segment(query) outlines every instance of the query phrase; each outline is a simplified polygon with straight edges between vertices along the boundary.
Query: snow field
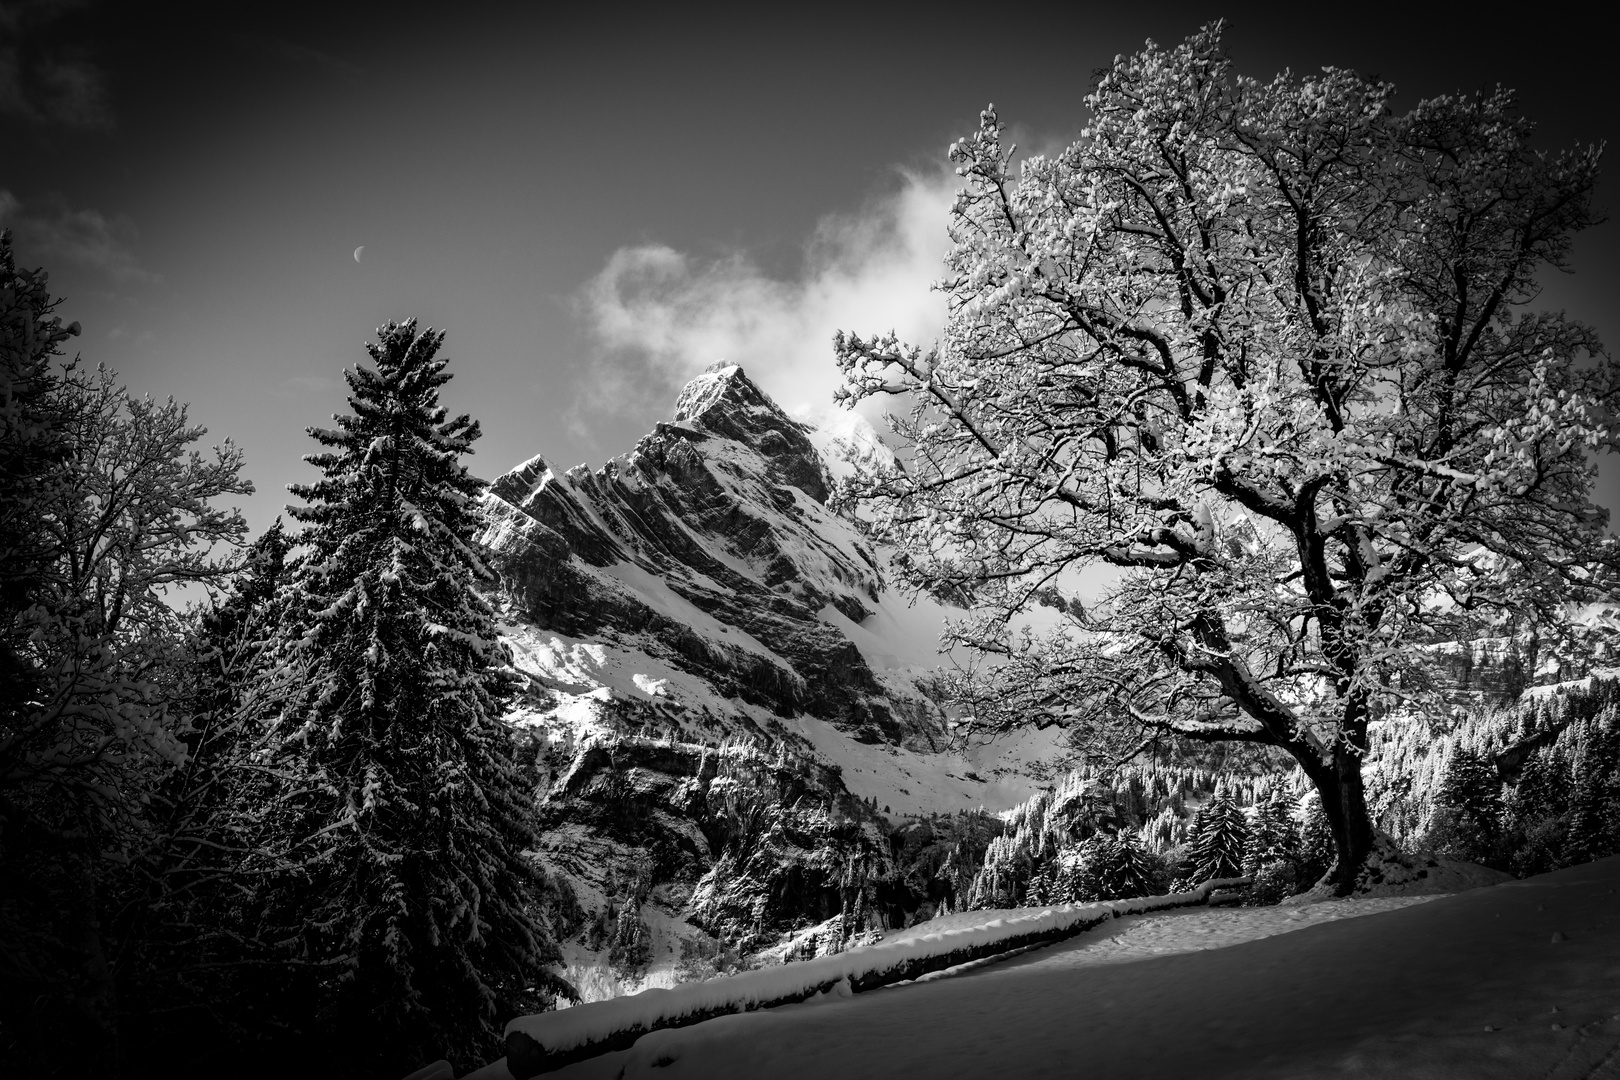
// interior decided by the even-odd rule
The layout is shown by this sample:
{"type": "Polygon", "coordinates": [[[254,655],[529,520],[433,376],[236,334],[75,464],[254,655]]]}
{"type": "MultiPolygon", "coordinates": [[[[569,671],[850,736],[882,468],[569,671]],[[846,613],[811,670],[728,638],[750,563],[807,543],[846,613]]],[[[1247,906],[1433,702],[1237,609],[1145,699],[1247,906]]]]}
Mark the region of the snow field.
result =
{"type": "MultiPolygon", "coordinates": [[[[822,995],[846,996],[1032,945],[1057,941],[1122,916],[1206,903],[1214,890],[1234,882],[1216,880],[1189,892],[1127,900],[1000,912],[965,913],[951,918],[951,928],[919,933],[927,924],[912,928],[903,938],[824,957],[666,989],[648,989],[634,995],[513,1019],[506,1027],[507,1035],[521,1031],[547,1050],[549,1068],[629,1046],[644,1034],[665,1028],[680,1027],[724,1015],[799,1002],[822,995]],[[961,925],[965,915],[981,916],[975,925],[961,925]]],[[[470,1075],[477,1077],[500,1078],[496,1063],[470,1075]]]]}
{"type": "Polygon", "coordinates": [[[848,999],[830,995],[799,1006],[723,1016],[703,1025],[653,1032],[629,1048],[564,1067],[558,1080],[712,1080],[719,1077],[767,1077],[771,1080],[886,1080],[907,1075],[939,1080],[1071,1080],[1075,1077],[1138,1080],[1197,1075],[1202,1080],[1383,1080],[1390,1077],[1460,1080],[1613,1080],[1620,1077],[1620,856],[1532,878],[1439,897],[1380,897],[1263,908],[1182,910],[1121,918],[1069,941],[988,965],[848,999]]]}
{"type": "Polygon", "coordinates": [[[1292,906],[1204,908],[1177,912],[1173,917],[1135,916],[1122,918],[1069,946],[1042,954],[1041,964],[1048,969],[1089,967],[1128,963],[1146,959],[1224,948],[1328,923],[1391,911],[1436,900],[1437,894],[1363,897],[1292,906]]]}

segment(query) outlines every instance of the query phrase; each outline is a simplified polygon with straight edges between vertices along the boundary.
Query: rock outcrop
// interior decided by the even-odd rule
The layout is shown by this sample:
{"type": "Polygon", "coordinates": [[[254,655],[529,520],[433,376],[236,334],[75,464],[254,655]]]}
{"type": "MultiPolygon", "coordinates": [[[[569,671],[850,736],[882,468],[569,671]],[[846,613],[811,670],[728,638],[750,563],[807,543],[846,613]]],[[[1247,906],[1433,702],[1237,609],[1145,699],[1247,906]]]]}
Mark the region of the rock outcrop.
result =
{"type": "Polygon", "coordinates": [[[486,498],[497,565],[523,619],[537,627],[582,638],[606,631],[639,635],[652,652],[718,692],[783,717],[805,714],[831,722],[857,739],[938,751],[943,745],[943,715],[913,678],[884,678],[840,627],[873,617],[885,586],[877,555],[852,522],[827,508],[830,476],[805,426],[788,417],[735,366],[714,368],[687,386],[677,402],[674,422],[661,423],[630,452],[594,471],[579,466],[559,476],[538,456],[497,479],[486,498]]]}
{"type": "Polygon", "coordinates": [[[721,365],[703,374],[682,391],[672,417],[602,468],[556,471],[537,456],[495,480],[485,497],[486,545],[503,583],[507,641],[530,687],[510,719],[531,744],[545,840],[536,856],[557,886],[553,914],[575,977],[593,998],[724,970],[745,952],[793,955],[839,947],[864,930],[903,922],[939,899],[940,887],[905,859],[902,819],[934,813],[932,831],[948,836],[958,811],[1012,807],[1033,792],[1056,735],[1038,732],[965,757],[953,744],[938,693],[936,644],[947,609],[927,598],[913,604],[885,585],[886,554],[829,504],[834,475],[849,470],[848,458],[887,453],[856,417],[836,436],[786,416],[738,367],[721,365]]]}

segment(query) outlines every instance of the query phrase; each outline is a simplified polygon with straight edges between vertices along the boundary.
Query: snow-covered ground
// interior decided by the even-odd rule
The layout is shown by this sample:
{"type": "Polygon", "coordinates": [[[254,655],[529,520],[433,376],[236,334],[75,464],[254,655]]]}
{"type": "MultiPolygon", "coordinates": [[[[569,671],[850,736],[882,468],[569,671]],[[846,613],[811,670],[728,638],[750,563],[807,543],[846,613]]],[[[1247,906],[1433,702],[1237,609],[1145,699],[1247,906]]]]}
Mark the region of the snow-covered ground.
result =
{"type": "MultiPolygon", "coordinates": [[[[1432,896],[1398,896],[1356,899],[1288,907],[1236,907],[1184,909],[1175,913],[1125,916],[1104,925],[1062,947],[1046,950],[1032,962],[1076,966],[1116,963],[1234,945],[1300,929],[1325,922],[1388,911],[1436,899],[1432,896]]],[[[967,925],[993,912],[973,911],[949,915],[884,935],[883,944],[901,943],[926,930],[937,932],[955,928],[955,921],[967,925]]]]}
{"type": "Polygon", "coordinates": [[[986,958],[1037,942],[1062,937],[1132,914],[1205,903],[1211,891],[1229,882],[1210,882],[1193,891],[1163,896],[1001,911],[978,911],[965,918],[937,920],[888,941],[795,963],[758,968],[723,978],[694,982],[671,988],[649,988],[632,995],[603,1000],[568,1009],[514,1018],[507,1026],[507,1032],[521,1031],[552,1052],[564,1053],[656,1028],[690,1022],[693,1017],[740,1009],[755,1009],[786,1001],[798,1002],[832,993],[847,997],[851,992],[946,969],[977,957],[986,958]]]}
{"type": "Polygon", "coordinates": [[[572,1080],[649,1075],[665,1080],[767,1076],[775,1080],[918,1076],[932,1080],[1055,1077],[1255,1077],[1620,1078],[1620,861],[1619,857],[1534,878],[1442,897],[1388,897],[1277,908],[1209,910],[1122,918],[1069,942],[949,977],[717,1020],[644,1036],[634,1047],[548,1074],[572,1080]]]}

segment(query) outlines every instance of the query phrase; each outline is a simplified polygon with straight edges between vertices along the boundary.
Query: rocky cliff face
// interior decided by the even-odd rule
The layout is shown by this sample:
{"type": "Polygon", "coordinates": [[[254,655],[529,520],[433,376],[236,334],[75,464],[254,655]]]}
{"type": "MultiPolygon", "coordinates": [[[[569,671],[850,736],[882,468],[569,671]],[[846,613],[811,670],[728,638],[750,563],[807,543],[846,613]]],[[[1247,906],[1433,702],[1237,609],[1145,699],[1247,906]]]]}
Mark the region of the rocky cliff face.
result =
{"type": "Polygon", "coordinates": [[[1537,630],[1522,630],[1510,635],[1482,637],[1469,641],[1445,643],[1427,648],[1431,672],[1445,699],[1452,705],[1468,708],[1511,705],[1527,690],[1570,685],[1593,676],[1612,677],[1620,634],[1620,605],[1612,603],[1569,604],[1560,623],[1537,630]]]}
{"type": "MultiPolygon", "coordinates": [[[[943,746],[942,715],[927,694],[920,663],[871,662],[848,631],[874,618],[885,588],[877,556],[852,523],[827,508],[830,475],[805,426],[790,419],[735,366],[710,371],[686,387],[676,405],[674,422],[661,423],[630,452],[593,472],[579,466],[559,476],[538,456],[493,482],[487,500],[497,564],[525,621],[537,628],[573,636],[630,635],[650,655],[705,684],[717,697],[753,705],[775,717],[814,716],[861,740],[936,750],[943,746]]],[[[777,732],[753,710],[724,709],[701,723],[705,731],[742,726],[777,732]]],[[[689,704],[666,688],[663,693],[636,685],[678,713],[689,704]]]]}
{"type": "Polygon", "coordinates": [[[579,466],[560,474],[537,456],[496,480],[485,497],[488,545],[505,590],[506,636],[530,689],[510,718],[532,743],[547,841],[539,856],[561,888],[554,915],[579,978],[595,996],[707,973],[749,951],[835,947],[864,928],[906,920],[941,899],[940,887],[908,871],[896,842],[904,817],[1013,806],[1036,789],[1056,755],[1055,732],[1036,732],[964,755],[951,746],[948,717],[935,692],[936,643],[946,609],[928,599],[912,605],[885,585],[886,554],[828,504],[833,475],[853,457],[887,452],[858,421],[834,434],[788,417],[735,366],[716,366],[684,388],[670,422],[660,423],[628,453],[593,471],[579,466]]]}

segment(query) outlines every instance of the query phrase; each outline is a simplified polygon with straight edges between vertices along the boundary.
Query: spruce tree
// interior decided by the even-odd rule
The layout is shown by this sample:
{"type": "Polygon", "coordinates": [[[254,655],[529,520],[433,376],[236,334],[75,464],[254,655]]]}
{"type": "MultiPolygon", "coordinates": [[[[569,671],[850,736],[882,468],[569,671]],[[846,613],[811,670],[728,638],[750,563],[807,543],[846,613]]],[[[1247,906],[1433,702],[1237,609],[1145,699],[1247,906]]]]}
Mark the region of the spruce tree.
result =
{"type": "Polygon", "coordinates": [[[305,457],[323,476],[289,489],[308,503],[290,512],[308,527],[298,538],[308,549],[291,584],[277,643],[278,660],[302,676],[273,721],[278,778],[267,793],[278,855],[301,869],[273,875],[261,899],[262,914],[315,976],[316,1029],[359,1051],[361,1069],[401,1071],[445,1055],[463,1069],[497,1053],[502,1024],[515,1014],[539,1009],[571,988],[547,968],[560,958],[535,904],[542,879],[523,853],[536,842],[527,795],[501,715],[512,688],[508,655],[498,639],[492,609],[475,587],[491,577],[475,548],[476,502],[484,487],[461,463],[480,431],[466,414],[448,420],[438,392],[450,377],[439,351],[443,335],[408,322],[384,326],[367,349],[374,364],[345,370],[353,415],[336,416],[336,429],[309,431],[328,450],[305,457]]]}
{"type": "Polygon", "coordinates": [[[56,369],[65,341],[80,332],[77,323],[64,326],[54,311],[61,302],[50,295],[45,271],[20,269],[15,265],[10,230],[0,230],[0,620],[0,689],[0,709],[8,710],[26,701],[29,691],[26,627],[13,630],[13,618],[34,602],[34,594],[57,555],[54,532],[47,527],[50,494],[61,483],[56,473],[72,451],[67,417],[55,399],[60,377],[56,369]]]}
{"type": "Polygon", "coordinates": [[[1105,899],[1105,884],[1102,871],[1107,859],[1108,840],[1102,833],[1095,833],[1066,851],[1062,861],[1064,876],[1064,890],[1071,902],[1091,902],[1105,899]]]}
{"type": "Polygon", "coordinates": [[[1316,792],[1310,792],[1305,799],[1298,820],[1299,829],[1301,870],[1299,875],[1302,882],[1314,882],[1326,875],[1334,865],[1336,857],[1331,828],[1316,792]]]}
{"type": "Polygon", "coordinates": [[[1031,877],[1024,902],[1028,906],[1043,906],[1064,902],[1056,898],[1058,890],[1053,862],[1049,861],[1042,864],[1038,870],[1031,877]]]}
{"type": "Polygon", "coordinates": [[[1437,811],[1430,832],[1430,842],[1437,851],[1462,859],[1483,863],[1495,861],[1501,829],[1502,807],[1500,796],[1500,782],[1493,767],[1484,756],[1458,747],[1448,763],[1435,798],[1437,811]]]}
{"type": "Polygon", "coordinates": [[[1584,725],[1580,747],[1572,764],[1573,788],[1569,804],[1569,823],[1564,859],[1570,863],[1592,861],[1620,851],[1620,835],[1615,830],[1620,824],[1620,751],[1620,736],[1613,727],[1614,713],[1610,707],[1601,718],[1595,718],[1584,725]]]}
{"type": "Polygon", "coordinates": [[[1608,839],[1602,827],[1605,808],[1601,781],[1587,761],[1589,754],[1583,754],[1576,762],[1575,771],[1576,777],[1570,809],[1568,829],[1564,850],[1564,860],[1570,863],[1587,862],[1607,854],[1608,839]]]}
{"type": "Polygon", "coordinates": [[[1101,850],[1101,863],[1098,869],[1103,899],[1123,899],[1153,895],[1157,890],[1158,868],[1153,857],[1142,845],[1133,830],[1121,830],[1112,838],[1104,841],[1101,850]]]}
{"type": "Polygon", "coordinates": [[[1243,873],[1252,876],[1263,866],[1270,863],[1294,861],[1299,857],[1299,837],[1293,820],[1294,800],[1279,786],[1274,786],[1267,798],[1256,803],[1243,858],[1243,873]]]}
{"type": "Polygon", "coordinates": [[[1249,831],[1245,816],[1233,798],[1224,790],[1219,790],[1195,819],[1190,845],[1191,882],[1196,885],[1210,880],[1241,876],[1243,868],[1243,858],[1249,831]]]}

